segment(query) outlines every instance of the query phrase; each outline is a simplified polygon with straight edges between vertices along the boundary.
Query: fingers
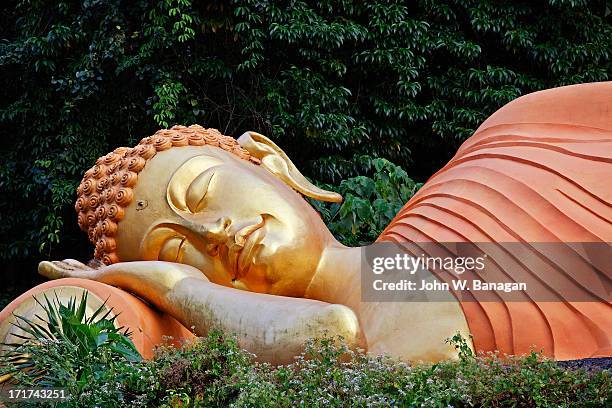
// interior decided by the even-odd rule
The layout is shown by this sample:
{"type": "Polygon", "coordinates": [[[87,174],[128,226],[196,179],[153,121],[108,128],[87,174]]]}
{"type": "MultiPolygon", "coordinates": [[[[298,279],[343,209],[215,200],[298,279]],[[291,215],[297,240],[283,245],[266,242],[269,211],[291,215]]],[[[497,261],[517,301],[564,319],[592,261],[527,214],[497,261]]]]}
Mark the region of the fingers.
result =
{"type": "Polygon", "coordinates": [[[41,261],[38,266],[38,273],[50,279],[57,279],[61,278],[66,277],[63,271],[57,267],[54,263],[47,261],[41,261]]]}
{"type": "Polygon", "coordinates": [[[82,278],[89,278],[95,270],[75,260],[68,259],[63,261],[43,261],[39,263],[38,272],[42,275],[50,279],[57,279],[69,277],[82,278]]]}
{"type": "Polygon", "coordinates": [[[70,265],[76,268],[77,269],[86,270],[90,270],[94,269],[85,264],[79,261],[72,259],[64,259],[62,262],[66,264],[70,265]]]}
{"type": "Polygon", "coordinates": [[[52,263],[56,268],[61,269],[61,270],[66,272],[81,271],[91,270],[91,268],[86,267],[79,262],[78,261],[70,260],[65,260],[61,261],[52,261],[52,263]],[[74,261],[74,263],[72,262],[66,262],[69,261],[74,261]]]}

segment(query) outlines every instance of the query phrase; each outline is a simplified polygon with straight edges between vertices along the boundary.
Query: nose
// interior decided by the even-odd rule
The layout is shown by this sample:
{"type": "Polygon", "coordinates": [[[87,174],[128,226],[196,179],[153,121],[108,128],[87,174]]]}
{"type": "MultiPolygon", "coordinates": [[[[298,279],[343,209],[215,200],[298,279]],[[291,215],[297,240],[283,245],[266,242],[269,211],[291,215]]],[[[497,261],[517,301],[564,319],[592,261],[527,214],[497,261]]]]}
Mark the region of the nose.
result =
{"type": "Polygon", "coordinates": [[[199,235],[209,244],[218,244],[225,243],[230,236],[230,227],[232,223],[231,219],[229,217],[223,216],[212,222],[202,222],[195,226],[194,230],[198,231],[199,235]]]}

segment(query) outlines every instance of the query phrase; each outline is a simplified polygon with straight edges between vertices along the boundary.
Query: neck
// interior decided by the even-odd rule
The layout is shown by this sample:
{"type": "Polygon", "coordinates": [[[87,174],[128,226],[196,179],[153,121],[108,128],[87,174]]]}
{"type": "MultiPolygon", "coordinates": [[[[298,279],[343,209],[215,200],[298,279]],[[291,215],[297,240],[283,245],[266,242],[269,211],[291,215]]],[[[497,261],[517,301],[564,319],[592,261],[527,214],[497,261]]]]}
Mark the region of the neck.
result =
{"type": "Polygon", "coordinates": [[[314,276],[306,291],[305,297],[330,303],[341,304],[345,305],[357,311],[361,298],[361,278],[360,274],[361,262],[361,247],[347,247],[337,242],[334,242],[326,248],[320,261],[314,276]]]}
{"type": "Polygon", "coordinates": [[[315,274],[305,293],[305,297],[334,304],[342,304],[352,309],[359,319],[361,330],[369,351],[391,354],[405,360],[421,359],[425,356],[430,359],[437,360],[456,356],[456,351],[443,341],[459,331],[466,336],[470,333],[465,316],[458,302],[361,302],[361,262],[362,248],[348,248],[334,241],[324,252],[315,274]],[[427,333],[424,337],[411,339],[405,335],[411,331],[427,333]]]}

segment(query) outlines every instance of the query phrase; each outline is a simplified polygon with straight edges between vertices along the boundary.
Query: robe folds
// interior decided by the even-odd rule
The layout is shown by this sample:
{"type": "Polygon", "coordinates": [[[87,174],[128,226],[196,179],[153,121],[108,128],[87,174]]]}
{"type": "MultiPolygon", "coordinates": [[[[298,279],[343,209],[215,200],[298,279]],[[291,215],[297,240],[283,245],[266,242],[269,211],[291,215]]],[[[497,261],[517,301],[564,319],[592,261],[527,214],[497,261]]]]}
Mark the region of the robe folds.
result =
{"type": "MultiPolygon", "coordinates": [[[[477,350],[520,355],[534,349],[558,360],[612,355],[611,259],[596,259],[580,252],[581,243],[608,246],[612,243],[612,81],[563,87],[533,93],[519,98],[504,106],[483,123],[444,167],[430,178],[416,195],[405,205],[377,240],[401,243],[436,242],[462,242],[498,244],[501,251],[508,252],[506,243],[542,244],[550,243],[550,250],[537,258],[545,261],[546,267],[525,266],[521,268],[501,267],[499,272],[515,280],[530,279],[540,285],[538,290],[556,295],[555,301],[545,297],[511,301],[480,301],[477,292],[460,301],[477,350]],[[573,296],[556,293],[554,286],[560,283],[571,286],[573,296]]],[[[512,262],[522,261],[519,253],[512,262]]]]}

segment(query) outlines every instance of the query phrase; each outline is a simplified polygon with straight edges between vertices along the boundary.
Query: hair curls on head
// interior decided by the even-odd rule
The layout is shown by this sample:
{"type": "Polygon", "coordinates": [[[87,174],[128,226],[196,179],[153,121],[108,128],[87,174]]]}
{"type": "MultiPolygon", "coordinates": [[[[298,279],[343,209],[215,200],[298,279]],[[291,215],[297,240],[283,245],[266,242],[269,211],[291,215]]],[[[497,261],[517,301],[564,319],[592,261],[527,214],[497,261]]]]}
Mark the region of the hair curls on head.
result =
{"type": "Polygon", "coordinates": [[[83,231],[87,232],[90,240],[95,246],[94,259],[107,265],[121,261],[116,253],[116,243],[115,238],[118,228],[118,224],[124,216],[124,210],[133,200],[133,187],[137,184],[138,175],[157,152],[180,146],[198,146],[207,145],[218,147],[255,164],[261,164],[258,159],[250,155],[248,151],[242,148],[234,138],[222,135],[217,129],[206,129],[199,125],[175,126],[170,129],[159,130],[152,136],[143,138],[135,148],[120,147],[98,159],[95,165],[86,172],[77,190],[78,197],[75,206],[78,216],[78,224],[83,231]]]}

